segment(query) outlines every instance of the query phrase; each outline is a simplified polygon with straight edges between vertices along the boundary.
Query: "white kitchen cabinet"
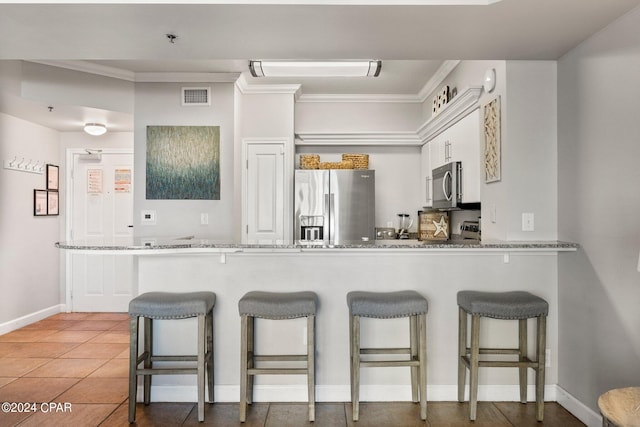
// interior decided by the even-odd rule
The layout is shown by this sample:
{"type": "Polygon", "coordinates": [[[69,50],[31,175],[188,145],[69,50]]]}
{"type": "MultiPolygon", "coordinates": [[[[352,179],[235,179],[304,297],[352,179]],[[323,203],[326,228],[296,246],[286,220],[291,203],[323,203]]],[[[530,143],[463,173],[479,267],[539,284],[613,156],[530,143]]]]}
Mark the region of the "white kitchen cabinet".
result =
{"type": "Polygon", "coordinates": [[[286,145],[285,141],[276,141],[264,138],[264,140],[244,141],[244,160],[245,164],[244,179],[245,183],[244,188],[245,193],[243,222],[244,224],[243,243],[256,244],[268,244],[283,243],[285,239],[285,208],[286,204],[285,195],[285,174],[284,163],[286,145]]]}
{"type": "Polygon", "coordinates": [[[432,207],[432,169],[430,159],[430,148],[429,144],[422,145],[421,154],[421,202],[423,207],[432,207]]]}
{"type": "MultiPolygon", "coordinates": [[[[462,192],[462,203],[480,203],[480,147],[481,143],[480,114],[480,109],[476,109],[428,142],[423,148],[428,147],[430,166],[431,170],[451,162],[457,161],[462,162],[463,173],[462,192]]],[[[423,171],[423,181],[426,181],[426,175],[423,171]]]]}

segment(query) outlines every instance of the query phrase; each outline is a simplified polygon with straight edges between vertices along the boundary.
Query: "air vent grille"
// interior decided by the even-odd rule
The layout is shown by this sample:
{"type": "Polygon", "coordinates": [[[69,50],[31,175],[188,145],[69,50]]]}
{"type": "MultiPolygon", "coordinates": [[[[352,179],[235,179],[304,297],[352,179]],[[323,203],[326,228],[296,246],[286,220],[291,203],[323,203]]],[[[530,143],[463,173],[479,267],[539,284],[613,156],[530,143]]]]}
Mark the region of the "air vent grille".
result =
{"type": "Polygon", "coordinates": [[[182,106],[204,106],[211,105],[210,98],[210,87],[192,87],[190,88],[182,88],[182,106]]]}

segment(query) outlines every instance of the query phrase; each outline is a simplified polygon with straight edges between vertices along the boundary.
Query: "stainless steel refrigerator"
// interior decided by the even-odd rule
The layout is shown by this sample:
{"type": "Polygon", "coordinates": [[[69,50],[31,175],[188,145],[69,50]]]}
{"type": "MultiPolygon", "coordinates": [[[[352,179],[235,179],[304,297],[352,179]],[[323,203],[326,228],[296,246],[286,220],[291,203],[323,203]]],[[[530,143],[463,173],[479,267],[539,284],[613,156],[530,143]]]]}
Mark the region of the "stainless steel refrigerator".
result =
{"type": "Polygon", "coordinates": [[[296,243],[335,245],[375,240],[375,170],[295,170],[295,203],[294,234],[296,243]]]}

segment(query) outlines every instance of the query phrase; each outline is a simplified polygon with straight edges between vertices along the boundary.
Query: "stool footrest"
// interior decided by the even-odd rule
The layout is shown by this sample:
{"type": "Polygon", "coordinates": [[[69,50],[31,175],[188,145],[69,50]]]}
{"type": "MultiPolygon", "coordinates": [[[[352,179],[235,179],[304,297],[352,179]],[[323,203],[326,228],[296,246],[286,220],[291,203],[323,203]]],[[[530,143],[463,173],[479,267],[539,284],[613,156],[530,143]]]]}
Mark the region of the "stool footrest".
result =
{"type": "Polygon", "coordinates": [[[250,353],[249,358],[253,358],[254,361],[307,361],[309,356],[305,355],[251,355],[250,353]]]}
{"type": "MultiPolygon", "coordinates": [[[[480,354],[519,354],[519,349],[507,348],[480,348],[479,351],[480,354]]],[[[468,346],[466,350],[466,351],[469,355],[471,351],[471,350],[468,346]]]]}
{"type": "MultiPolygon", "coordinates": [[[[522,361],[479,361],[478,364],[479,367],[524,367],[536,369],[539,368],[539,364],[537,361],[533,361],[527,358],[522,361]]],[[[470,360],[468,356],[462,356],[461,358],[464,364],[469,368],[470,366],[470,360]]]]}
{"type": "Polygon", "coordinates": [[[307,375],[309,371],[307,368],[281,368],[283,367],[278,368],[274,367],[275,368],[251,368],[247,369],[247,374],[250,375],[269,375],[269,374],[273,375],[277,374],[280,375],[284,374],[297,375],[307,375]]]}
{"type": "Polygon", "coordinates": [[[151,362],[162,361],[169,361],[190,362],[194,362],[198,360],[196,355],[191,355],[155,355],[150,358],[151,362]]]}
{"type": "Polygon", "coordinates": [[[416,367],[420,366],[420,361],[416,360],[394,361],[389,360],[369,361],[362,361],[361,359],[360,364],[363,367],[411,367],[415,366],[416,367]]]}
{"type": "Polygon", "coordinates": [[[193,374],[197,374],[198,372],[197,368],[148,368],[146,369],[140,369],[136,370],[136,375],[170,375],[193,374]]]}
{"type": "Polygon", "coordinates": [[[360,354],[411,354],[411,348],[360,348],[360,354]]]}

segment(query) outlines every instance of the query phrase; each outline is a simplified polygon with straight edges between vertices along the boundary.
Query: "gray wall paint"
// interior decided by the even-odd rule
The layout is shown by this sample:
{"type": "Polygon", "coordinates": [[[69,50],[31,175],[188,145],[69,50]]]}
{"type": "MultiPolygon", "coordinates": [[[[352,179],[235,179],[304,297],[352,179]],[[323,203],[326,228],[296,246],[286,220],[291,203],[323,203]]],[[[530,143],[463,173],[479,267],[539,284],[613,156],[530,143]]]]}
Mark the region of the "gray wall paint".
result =
{"type": "Polygon", "coordinates": [[[640,247],[640,166],[640,119],[640,79],[640,7],[632,11],[560,59],[558,63],[558,103],[559,239],[577,242],[583,247],[577,254],[564,255],[559,257],[559,325],[560,353],[559,385],[593,410],[597,412],[597,397],[608,389],[640,384],[640,274],[636,269],[640,247]]]}
{"type": "Polygon", "coordinates": [[[226,240],[233,240],[234,208],[234,89],[232,83],[137,83],[135,89],[134,150],[135,154],[134,169],[135,180],[134,185],[134,235],[139,236],[174,236],[195,235],[199,237],[226,240]],[[148,125],[205,126],[220,126],[220,149],[221,191],[220,200],[146,200],[146,129],[148,125]],[[181,106],[180,97],[182,87],[202,87],[211,86],[211,106],[181,106]],[[140,225],[141,210],[156,210],[156,226],[140,225]],[[200,225],[200,213],[209,213],[209,225],[200,225]]]}
{"type": "MultiPolygon", "coordinates": [[[[46,189],[46,174],[35,174],[1,168],[0,173],[0,294],[0,325],[4,323],[60,304],[59,279],[59,251],[54,245],[59,238],[59,216],[33,217],[33,189],[46,189]]],[[[0,112],[0,159],[11,161],[15,157],[35,160],[60,165],[58,150],[59,138],[58,132],[5,114],[0,112]]]]}

